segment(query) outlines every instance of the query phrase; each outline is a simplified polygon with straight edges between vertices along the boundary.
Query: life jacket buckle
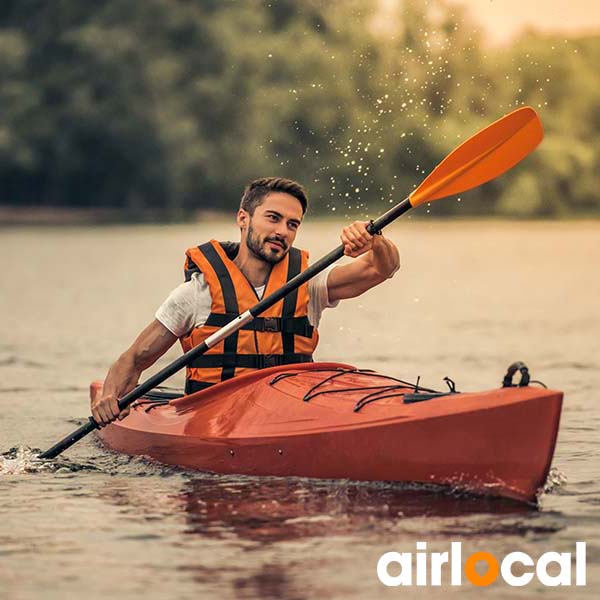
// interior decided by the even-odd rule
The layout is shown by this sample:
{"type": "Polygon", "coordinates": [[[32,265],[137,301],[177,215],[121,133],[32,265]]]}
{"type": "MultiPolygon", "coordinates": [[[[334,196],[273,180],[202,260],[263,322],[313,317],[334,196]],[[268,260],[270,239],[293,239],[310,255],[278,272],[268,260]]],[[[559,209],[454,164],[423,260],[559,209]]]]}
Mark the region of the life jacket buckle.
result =
{"type": "Polygon", "coordinates": [[[276,332],[280,330],[280,329],[278,325],[278,319],[275,317],[265,317],[264,320],[264,331],[267,332],[276,332]]]}
{"type": "Polygon", "coordinates": [[[279,355],[270,354],[268,355],[263,355],[263,357],[262,362],[264,366],[263,368],[267,368],[277,366],[280,364],[280,360],[279,355]]]}

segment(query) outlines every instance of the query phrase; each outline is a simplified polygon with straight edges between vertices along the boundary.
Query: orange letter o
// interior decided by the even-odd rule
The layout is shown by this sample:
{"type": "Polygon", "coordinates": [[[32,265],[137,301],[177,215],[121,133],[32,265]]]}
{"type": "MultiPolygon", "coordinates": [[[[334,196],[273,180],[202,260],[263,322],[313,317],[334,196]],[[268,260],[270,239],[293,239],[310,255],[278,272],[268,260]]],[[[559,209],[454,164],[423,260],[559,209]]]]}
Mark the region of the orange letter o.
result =
{"type": "Polygon", "coordinates": [[[499,573],[499,564],[496,558],[490,553],[481,551],[473,554],[468,557],[465,564],[465,575],[473,585],[480,586],[480,587],[487,586],[494,582],[496,580],[499,573]],[[482,561],[487,562],[488,570],[484,575],[479,575],[475,568],[477,562],[482,561]]]}

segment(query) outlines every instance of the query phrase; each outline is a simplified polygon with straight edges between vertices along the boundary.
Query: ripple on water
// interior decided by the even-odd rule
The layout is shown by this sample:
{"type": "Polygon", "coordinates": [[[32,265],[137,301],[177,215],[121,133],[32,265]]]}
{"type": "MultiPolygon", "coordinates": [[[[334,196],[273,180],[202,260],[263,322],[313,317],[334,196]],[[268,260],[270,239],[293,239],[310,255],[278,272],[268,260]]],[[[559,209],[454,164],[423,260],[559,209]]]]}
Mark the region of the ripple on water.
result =
{"type": "Polygon", "coordinates": [[[122,475],[134,477],[150,477],[154,476],[167,477],[181,473],[181,469],[160,464],[138,456],[134,457],[122,454],[104,452],[84,459],[80,457],[75,460],[62,456],[50,460],[38,458],[43,450],[26,446],[16,446],[0,455],[0,475],[20,475],[42,473],[73,473],[87,471],[101,473],[107,475],[122,475]]]}
{"type": "Polygon", "coordinates": [[[85,470],[98,470],[94,465],[82,462],[74,462],[65,458],[57,460],[46,460],[38,458],[42,450],[32,448],[25,446],[17,446],[0,455],[0,475],[20,475],[30,473],[67,473],[85,470]]]}

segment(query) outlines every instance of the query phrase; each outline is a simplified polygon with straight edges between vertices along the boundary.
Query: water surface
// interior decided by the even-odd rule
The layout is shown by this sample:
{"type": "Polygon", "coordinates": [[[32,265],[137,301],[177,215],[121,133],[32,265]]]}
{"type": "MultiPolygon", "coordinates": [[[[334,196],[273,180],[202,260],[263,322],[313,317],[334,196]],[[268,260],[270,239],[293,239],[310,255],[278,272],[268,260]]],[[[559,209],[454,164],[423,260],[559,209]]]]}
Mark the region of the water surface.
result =
{"type": "MultiPolygon", "coordinates": [[[[551,223],[517,224],[492,222],[432,223],[405,218],[388,231],[401,250],[402,270],[390,282],[360,298],[348,301],[324,314],[318,358],[336,360],[414,380],[419,374],[424,385],[443,389],[442,377],[452,376],[461,392],[498,387],[506,367],[515,360],[526,361],[534,377],[567,394],[554,466],[568,480],[543,496],[538,510],[511,502],[449,494],[411,486],[211,475],[182,471],[107,452],[90,436],[51,465],[21,473],[23,446],[45,449],[81,423],[88,415],[88,384],[103,377],[110,363],[126,348],[170,290],[181,281],[184,249],[211,237],[235,239],[236,229],[228,224],[96,228],[6,229],[0,232],[2,263],[0,361],[0,453],[8,453],[0,462],[0,598],[69,598],[85,589],[87,598],[299,598],[442,597],[449,593],[481,594],[480,590],[466,584],[461,588],[387,589],[378,582],[375,570],[378,557],[388,550],[415,552],[415,541],[425,540],[433,551],[449,550],[450,541],[462,541],[465,553],[484,549],[499,557],[518,549],[536,557],[549,550],[573,552],[575,541],[588,542],[588,587],[569,589],[569,598],[593,598],[598,592],[600,489],[598,478],[600,407],[600,223],[551,223]]],[[[299,241],[316,259],[336,245],[339,223],[305,223],[299,241]]],[[[499,599],[508,595],[564,597],[565,592],[535,584],[516,590],[498,581],[484,592],[499,599]]],[[[163,366],[179,354],[175,348],[156,367],[163,366]]],[[[182,385],[182,376],[175,376],[169,385],[182,385]]]]}

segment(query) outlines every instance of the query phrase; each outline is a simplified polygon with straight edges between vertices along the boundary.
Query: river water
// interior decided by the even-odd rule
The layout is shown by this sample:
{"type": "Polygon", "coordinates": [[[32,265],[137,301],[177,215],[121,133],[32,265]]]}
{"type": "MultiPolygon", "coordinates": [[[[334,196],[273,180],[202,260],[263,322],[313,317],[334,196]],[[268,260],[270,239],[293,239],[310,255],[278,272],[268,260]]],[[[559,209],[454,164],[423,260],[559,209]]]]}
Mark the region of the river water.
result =
{"type": "MultiPolygon", "coordinates": [[[[450,593],[481,594],[480,589],[465,581],[462,587],[386,588],[376,579],[377,559],[386,551],[415,552],[416,541],[426,541],[430,551],[448,551],[453,540],[463,543],[463,556],[482,549],[500,558],[512,551],[524,551],[535,559],[547,551],[574,552],[576,540],[587,542],[587,587],[546,588],[536,579],[523,588],[512,588],[499,579],[483,592],[491,597],[593,598],[600,592],[600,484],[598,480],[600,449],[600,223],[427,222],[403,218],[386,232],[400,247],[403,268],[390,282],[323,315],[318,359],[337,360],[413,380],[420,374],[422,385],[443,389],[442,377],[450,375],[462,391],[497,388],[507,365],[516,360],[526,361],[534,377],[566,394],[555,460],[553,489],[542,497],[538,509],[508,502],[395,485],[209,475],[178,470],[108,452],[91,435],[52,463],[39,466],[31,449],[45,449],[84,421],[88,414],[88,384],[103,377],[109,365],[152,317],[161,301],[182,278],[183,250],[209,238],[236,239],[236,228],[226,223],[168,226],[4,229],[0,231],[0,317],[0,599],[59,599],[82,593],[88,598],[354,598],[443,597],[450,593]]],[[[316,259],[336,245],[340,222],[305,223],[298,241],[316,259]]],[[[174,349],[156,365],[162,367],[179,354],[174,349]]],[[[169,384],[181,385],[182,376],[175,376],[169,384]]]]}

